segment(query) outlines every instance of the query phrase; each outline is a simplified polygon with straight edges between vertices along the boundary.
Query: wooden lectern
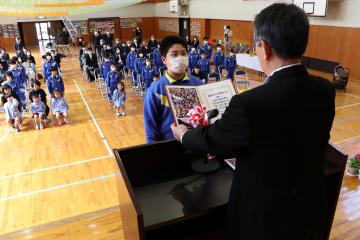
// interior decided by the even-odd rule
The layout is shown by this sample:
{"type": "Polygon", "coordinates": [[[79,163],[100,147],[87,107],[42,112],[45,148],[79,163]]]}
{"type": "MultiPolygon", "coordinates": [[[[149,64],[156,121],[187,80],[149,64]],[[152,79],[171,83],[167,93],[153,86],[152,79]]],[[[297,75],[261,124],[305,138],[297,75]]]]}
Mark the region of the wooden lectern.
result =
{"type": "MultiPolygon", "coordinates": [[[[203,175],[194,172],[191,168],[191,162],[204,156],[198,156],[187,153],[177,141],[168,141],[159,143],[114,150],[119,169],[118,182],[124,183],[130,197],[129,204],[120,204],[121,214],[125,239],[173,239],[224,239],[224,233],[226,218],[226,210],[228,198],[233,176],[233,170],[225,164],[215,173],[203,175]]],[[[346,164],[347,156],[329,144],[325,157],[324,168],[326,179],[327,196],[329,209],[327,233],[327,240],[329,236],[346,164]]],[[[124,188],[119,189],[119,196],[124,196],[124,188]]]]}

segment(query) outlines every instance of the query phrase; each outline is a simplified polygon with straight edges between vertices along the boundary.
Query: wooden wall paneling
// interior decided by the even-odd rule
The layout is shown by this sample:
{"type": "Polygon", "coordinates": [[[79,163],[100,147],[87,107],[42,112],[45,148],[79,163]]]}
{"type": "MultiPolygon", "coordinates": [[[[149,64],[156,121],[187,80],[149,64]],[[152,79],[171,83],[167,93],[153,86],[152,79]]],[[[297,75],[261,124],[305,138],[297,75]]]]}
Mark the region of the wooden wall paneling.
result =
{"type": "Polygon", "coordinates": [[[142,20],[140,24],[139,23],[141,30],[142,28],[143,34],[143,41],[147,41],[146,42],[150,39],[151,35],[154,35],[156,39],[160,39],[157,35],[157,30],[155,26],[156,24],[156,18],[154,17],[144,17],[146,18],[142,18],[142,20]]]}
{"type": "Polygon", "coordinates": [[[204,23],[205,27],[204,25],[205,30],[204,35],[205,36],[209,38],[210,38],[211,30],[211,23],[210,19],[205,19],[204,23]]]}
{"type": "MultiPolygon", "coordinates": [[[[139,27],[142,29],[143,33],[143,41],[147,41],[150,39],[151,35],[156,35],[156,31],[157,29],[155,26],[156,22],[156,18],[154,17],[143,17],[145,18],[141,18],[141,22],[139,23],[139,27]]],[[[120,28],[121,32],[121,41],[132,41],[134,37],[134,33],[133,30],[135,30],[135,27],[131,27],[127,28],[120,28]]]]}
{"type": "Polygon", "coordinates": [[[211,19],[210,22],[210,38],[212,38],[218,40],[223,40],[224,29],[224,25],[230,25],[231,28],[233,32],[233,44],[240,43],[242,43],[250,46],[252,42],[253,34],[253,22],[249,21],[231,20],[227,20],[211,19]]]}
{"type": "Polygon", "coordinates": [[[3,48],[8,52],[12,52],[14,51],[15,39],[16,38],[5,38],[1,37],[1,47],[3,48]]]}
{"type": "Polygon", "coordinates": [[[356,79],[360,79],[360,68],[358,67],[360,63],[360,51],[354,50],[354,46],[357,46],[360,41],[360,29],[358,28],[337,27],[333,26],[327,26],[311,25],[310,30],[308,46],[305,55],[311,57],[327,60],[339,62],[343,65],[351,69],[350,78],[356,79]]]}
{"type": "Polygon", "coordinates": [[[120,22],[120,18],[114,18],[114,30],[115,28],[114,41],[117,38],[121,39],[121,35],[120,22]]]}
{"type": "Polygon", "coordinates": [[[23,41],[26,47],[27,46],[38,46],[39,44],[37,37],[36,29],[35,24],[34,22],[22,22],[24,23],[20,23],[22,30],[23,41]]]}

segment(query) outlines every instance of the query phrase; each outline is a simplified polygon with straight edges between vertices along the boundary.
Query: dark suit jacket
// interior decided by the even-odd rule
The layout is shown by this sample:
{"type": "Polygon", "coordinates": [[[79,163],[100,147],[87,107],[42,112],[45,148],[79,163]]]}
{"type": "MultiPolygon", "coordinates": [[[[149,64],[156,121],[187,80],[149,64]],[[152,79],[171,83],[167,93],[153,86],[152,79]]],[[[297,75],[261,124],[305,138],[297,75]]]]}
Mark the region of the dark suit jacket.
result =
{"type": "Polygon", "coordinates": [[[91,57],[87,54],[85,57],[85,64],[89,67],[93,69],[98,67],[97,56],[94,54],[92,54],[92,58],[89,58],[91,57]]]}
{"type": "Polygon", "coordinates": [[[158,43],[157,40],[152,41],[151,38],[148,42],[148,45],[149,49],[154,50],[152,49],[156,48],[158,43]]]}
{"type": "Polygon", "coordinates": [[[268,83],[233,97],[228,107],[220,120],[208,127],[191,130],[184,134],[182,141],[185,148],[191,150],[204,153],[210,153],[225,157],[237,157],[237,164],[231,189],[228,208],[228,238],[239,240],[316,240],[323,239],[323,217],[327,213],[324,201],[322,164],[324,152],[328,142],[335,111],[334,103],[335,91],[329,82],[323,79],[309,76],[304,67],[298,65],[276,72],[270,79],[268,83]]]}

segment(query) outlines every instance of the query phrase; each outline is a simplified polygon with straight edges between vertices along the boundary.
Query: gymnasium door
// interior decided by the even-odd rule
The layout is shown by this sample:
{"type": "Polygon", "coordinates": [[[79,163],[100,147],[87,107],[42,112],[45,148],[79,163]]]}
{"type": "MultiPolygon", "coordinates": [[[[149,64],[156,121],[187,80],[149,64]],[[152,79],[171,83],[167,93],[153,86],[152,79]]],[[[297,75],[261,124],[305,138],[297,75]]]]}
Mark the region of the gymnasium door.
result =
{"type": "Polygon", "coordinates": [[[180,37],[181,35],[184,39],[186,36],[190,36],[190,18],[179,18],[179,31],[180,37]]]}
{"type": "Polygon", "coordinates": [[[39,46],[39,44],[43,45],[51,41],[54,42],[57,38],[63,25],[61,20],[57,20],[59,21],[52,21],[30,22],[23,22],[19,23],[19,27],[20,33],[23,39],[26,46],[39,46]]]}

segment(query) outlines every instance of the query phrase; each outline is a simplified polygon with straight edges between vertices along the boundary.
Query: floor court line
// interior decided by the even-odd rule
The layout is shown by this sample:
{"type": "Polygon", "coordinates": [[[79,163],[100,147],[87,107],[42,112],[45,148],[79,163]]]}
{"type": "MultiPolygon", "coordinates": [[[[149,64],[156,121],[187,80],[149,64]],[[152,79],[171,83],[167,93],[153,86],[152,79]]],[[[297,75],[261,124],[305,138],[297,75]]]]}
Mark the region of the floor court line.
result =
{"type": "Polygon", "coordinates": [[[336,120],[333,122],[337,123],[340,123],[352,120],[359,119],[360,119],[360,116],[358,115],[354,116],[348,118],[336,120]]]}
{"type": "MultiPolygon", "coordinates": [[[[48,127],[41,131],[32,131],[32,129],[31,129],[28,131],[22,131],[27,134],[25,135],[19,134],[12,134],[12,138],[10,139],[16,139],[20,138],[31,137],[37,135],[48,134],[52,132],[50,131],[61,131],[78,128],[85,127],[90,127],[88,126],[92,124],[92,121],[89,119],[87,123],[83,122],[81,123],[71,124],[64,127],[64,125],[61,127],[54,126],[52,127],[48,127]],[[34,133],[30,134],[30,132],[31,131],[34,133]]],[[[0,142],[6,140],[4,139],[0,139],[0,142]]],[[[8,133],[7,136],[10,136],[10,133],[8,133]]],[[[28,126],[27,123],[26,126],[28,126]]],[[[4,131],[7,132],[7,130],[4,131]]]]}
{"type": "Polygon", "coordinates": [[[17,173],[9,175],[4,176],[0,176],[0,180],[23,176],[36,173],[42,172],[55,169],[62,168],[75,165],[92,162],[95,161],[102,160],[107,158],[111,158],[111,156],[110,155],[106,156],[98,157],[80,161],[74,162],[58,165],[53,166],[45,168],[38,169],[25,172],[17,173]]]}
{"type": "Polygon", "coordinates": [[[99,180],[104,180],[113,177],[114,177],[117,175],[114,173],[106,175],[103,176],[92,178],[74,182],[67,184],[60,185],[48,188],[38,190],[29,192],[22,193],[15,195],[3,198],[0,199],[0,202],[4,202],[6,201],[15,199],[28,196],[35,195],[41,193],[52,191],[56,190],[61,189],[72,186],[83,184],[96,181],[99,180]]]}
{"type": "Polygon", "coordinates": [[[358,135],[356,136],[342,140],[341,141],[333,142],[333,144],[337,145],[338,144],[345,143],[345,142],[353,140],[360,137],[360,135],[358,135]]]}
{"type": "Polygon", "coordinates": [[[351,96],[357,98],[359,98],[360,100],[360,96],[354,95],[353,94],[338,92],[349,96],[351,96]]]}
{"type": "Polygon", "coordinates": [[[355,106],[360,105],[360,103],[355,103],[357,104],[352,104],[339,107],[335,108],[335,110],[342,109],[342,108],[346,108],[355,106]]]}
{"type": "Polygon", "coordinates": [[[88,111],[94,123],[94,124],[98,131],[100,135],[101,139],[105,145],[109,153],[109,155],[113,156],[113,153],[105,137],[96,120],[93,114],[84,97],[75,79],[73,79],[73,83],[74,82],[77,89],[88,111]]]}

